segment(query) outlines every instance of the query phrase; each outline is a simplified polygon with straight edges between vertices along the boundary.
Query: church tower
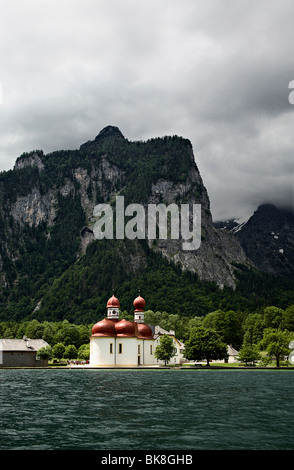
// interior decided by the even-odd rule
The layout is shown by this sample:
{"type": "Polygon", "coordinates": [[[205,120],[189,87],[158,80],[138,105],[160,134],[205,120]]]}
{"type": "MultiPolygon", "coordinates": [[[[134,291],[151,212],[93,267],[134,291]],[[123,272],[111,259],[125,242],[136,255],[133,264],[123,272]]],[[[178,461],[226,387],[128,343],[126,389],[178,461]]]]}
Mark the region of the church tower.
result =
{"type": "Polygon", "coordinates": [[[135,309],[134,314],[134,321],[137,323],[144,323],[144,312],[145,302],[144,298],[141,297],[139,292],[139,296],[134,300],[133,305],[135,309]]]}
{"type": "Polygon", "coordinates": [[[119,321],[119,312],[120,304],[118,299],[114,295],[108,300],[107,305],[107,318],[113,321],[119,321]]]}

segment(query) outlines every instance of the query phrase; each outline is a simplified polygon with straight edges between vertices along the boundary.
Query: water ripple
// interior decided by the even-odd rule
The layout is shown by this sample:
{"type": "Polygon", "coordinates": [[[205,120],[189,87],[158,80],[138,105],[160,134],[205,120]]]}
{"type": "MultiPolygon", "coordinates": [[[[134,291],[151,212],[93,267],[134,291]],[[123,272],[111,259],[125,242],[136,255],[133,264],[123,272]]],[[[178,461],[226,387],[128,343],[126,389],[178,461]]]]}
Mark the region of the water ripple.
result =
{"type": "Polygon", "coordinates": [[[294,415],[291,399],[294,389],[294,371],[247,371],[119,370],[0,370],[0,395],[1,399],[0,418],[1,431],[0,449],[90,449],[94,450],[105,449],[171,450],[176,449],[294,449],[291,431],[294,415]]]}

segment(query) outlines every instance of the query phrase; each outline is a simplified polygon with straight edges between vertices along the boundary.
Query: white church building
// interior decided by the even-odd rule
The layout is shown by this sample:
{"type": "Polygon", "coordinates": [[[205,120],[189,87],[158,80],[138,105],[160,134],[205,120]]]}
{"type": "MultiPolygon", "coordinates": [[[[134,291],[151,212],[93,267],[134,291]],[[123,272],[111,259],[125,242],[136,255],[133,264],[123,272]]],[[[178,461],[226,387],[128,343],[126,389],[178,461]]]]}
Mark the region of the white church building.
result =
{"type": "Polygon", "coordinates": [[[92,335],[90,338],[90,366],[95,367],[129,367],[163,365],[164,362],[157,360],[154,355],[156,347],[162,334],[168,334],[173,338],[175,349],[175,356],[171,359],[171,363],[180,363],[182,358],[183,346],[175,337],[173,332],[168,332],[156,326],[151,327],[144,323],[144,315],[145,301],[140,295],[133,301],[134,311],[134,321],[120,320],[119,315],[120,304],[118,299],[113,295],[108,301],[106,306],[107,312],[107,317],[95,324],[92,329],[92,335]]]}

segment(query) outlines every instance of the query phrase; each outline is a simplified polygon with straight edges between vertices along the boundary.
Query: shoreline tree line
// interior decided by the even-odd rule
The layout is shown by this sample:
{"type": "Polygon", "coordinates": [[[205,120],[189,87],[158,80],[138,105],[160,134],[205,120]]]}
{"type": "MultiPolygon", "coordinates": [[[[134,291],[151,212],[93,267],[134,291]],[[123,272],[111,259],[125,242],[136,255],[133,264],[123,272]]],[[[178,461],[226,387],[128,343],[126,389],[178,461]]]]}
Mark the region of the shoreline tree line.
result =
{"type": "MultiPolygon", "coordinates": [[[[220,309],[203,316],[186,317],[175,314],[149,310],[145,311],[145,323],[149,324],[158,325],[168,331],[173,329],[176,337],[185,344],[185,357],[189,360],[200,360],[207,359],[207,363],[212,359],[221,359],[225,358],[226,345],[230,344],[239,351],[239,358],[246,363],[253,363],[261,359],[265,365],[271,358],[275,358],[278,367],[280,363],[280,356],[289,354],[289,342],[294,339],[294,305],[290,305],[285,310],[274,306],[267,307],[259,312],[246,314],[231,310],[225,311],[220,309]],[[260,354],[261,349],[267,352],[267,356],[262,358],[260,354]]],[[[89,340],[94,323],[88,324],[75,324],[65,320],[60,322],[40,321],[35,319],[24,321],[8,321],[0,322],[0,338],[13,339],[21,339],[25,336],[31,339],[44,339],[51,349],[51,356],[57,358],[77,359],[86,360],[89,356],[89,340]]],[[[133,321],[133,315],[125,311],[120,312],[120,317],[133,321]]]]}

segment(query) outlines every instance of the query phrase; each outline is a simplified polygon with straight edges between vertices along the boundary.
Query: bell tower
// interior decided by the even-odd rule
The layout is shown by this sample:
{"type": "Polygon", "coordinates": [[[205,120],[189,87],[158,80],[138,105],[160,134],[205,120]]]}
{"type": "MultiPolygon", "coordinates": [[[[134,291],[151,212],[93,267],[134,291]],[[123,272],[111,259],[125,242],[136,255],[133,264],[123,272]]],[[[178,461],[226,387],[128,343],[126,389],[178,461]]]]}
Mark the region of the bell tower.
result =
{"type": "Polygon", "coordinates": [[[140,290],[139,292],[139,296],[134,300],[133,305],[135,309],[134,314],[134,321],[137,323],[144,323],[144,314],[145,300],[140,295],[140,290]]]}
{"type": "Polygon", "coordinates": [[[120,304],[118,299],[113,294],[111,298],[108,300],[106,308],[107,308],[107,318],[114,321],[118,321],[119,319],[119,312],[120,304]]]}

